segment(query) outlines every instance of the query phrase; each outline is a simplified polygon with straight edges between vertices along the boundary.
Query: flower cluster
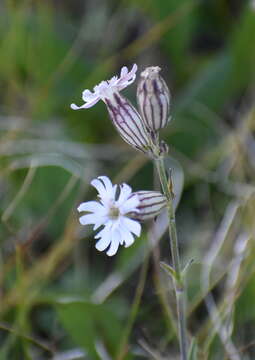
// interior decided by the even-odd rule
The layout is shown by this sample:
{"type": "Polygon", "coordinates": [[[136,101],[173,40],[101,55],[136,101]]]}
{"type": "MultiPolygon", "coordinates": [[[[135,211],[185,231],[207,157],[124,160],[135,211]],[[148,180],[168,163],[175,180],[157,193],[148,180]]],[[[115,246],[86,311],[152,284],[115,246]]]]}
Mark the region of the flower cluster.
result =
{"type": "MultiPolygon", "coordinates": [[[[130,72],[126,66],[122,68],[119,77],[115,76],[107,81],[103,81],[94,87],[93,92],[87,89],[82,92],[83,105],[79,106],[71,103],[71,108],[75,110],[90,108],[100,100],[105,103],[112,122],[122,138],[130,145],[136,149],[152,157],[157,158],[168,151],[168,147],[164,142],[159,140],[158,132],[167,125],[169,119],[170,95],[169,90],[163,78],[159,75],[160,67],[149,67],[142,72],[140,81],[137,90],[137,100],[139,111],[119,92],[134,82],[136,78],[137,65],[135,63],[130,72]]],[[[95,247],[100,251],[107,250],[107,255],[111,256],[117,253],[119,245],[129,246],[134,243],[135,236],[140,236],[141,230],[140,222],[150,219],[158,215],[166,205],[166,197],[159,192],[153,191],[143,191],[133,192],[129,185],[125,184],[118,186],[112,184],[108,177],[101,176],[92,181],[91,185],[95,187],[99,194],[99,201],[90,201],[82,203],[78,208],[78,212],[87,212],[79,218],[82,225],[94,224],[94,230],[101,229],[95,236],[98,240],[95,247]]]]}
{"type": "Polygon", "coordinates": [[[93,88],[93,92],[87,89],[83,91],[82,97],[85,103],[79,107],[75,104],[71,104],[71,108],[75,110],[89,108],[96,104],[99,100],[103,100],[106,105],[108,112],[113,123],[122,138],[130,145],[136,149],[153,157],[158,157],[165,148],[164,143],[159,142],[157,134],[159,130],[165,127],[170,119],[169,115],[170,99],[170,92],[163,78],[159,75],[160,67],[147,67],[141,74],[141,78],[137,90],[137,101],[139,106],[140,114],[136,109],[120,92],[129,85],[133,83],[136,78],[137,65],[135,63],[129,72],[127,67],[123,67],[120,73],[120,77],[114,76],[110,80],[101,82],[93,88]]]}

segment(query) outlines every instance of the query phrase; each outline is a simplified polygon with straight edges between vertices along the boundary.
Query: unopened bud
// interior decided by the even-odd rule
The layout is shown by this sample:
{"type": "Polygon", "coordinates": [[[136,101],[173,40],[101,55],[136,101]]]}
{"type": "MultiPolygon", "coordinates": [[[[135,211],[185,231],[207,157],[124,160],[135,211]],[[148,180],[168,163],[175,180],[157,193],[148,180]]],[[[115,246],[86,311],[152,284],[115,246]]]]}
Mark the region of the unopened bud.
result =
{"type": "Polygon", "coordinates": [[[163,78],[159,75],[160,67],[156,66],[146,68],[141,74],[141,79],[137,89],[137,100],[143,120],[146,126],[147,127],[154,131],[157,131],[165,127],[170,119],[169,115],[170,99],[170,93],[168,88],[163,78]]]}
{"type": "Polygon", "coordinates": [[[150,153],[150,148],[148,134],[146,130],[143,122],[138,112],[132,104],[125,98],[118,93],[114,93],[112,97],[104,99],[110,116],[116,128],[120,135],[128,144],[141,151],[145,153],[150,153]]]}
{"type": "Polygon", "coordinates": [[[138,212],[131,214],[132,217],[138,220],[143,221],[151,219],[155,217],[160,214],[161,211],[165,208],[167,203],[166,198],[166,197],[159,192],[155,191],[137,191],[139,192],[135,192],[131,195],[135,196],[134,195],[138,196],[138,198],[140,202],[138,206],[137,207],[138,212]]]}

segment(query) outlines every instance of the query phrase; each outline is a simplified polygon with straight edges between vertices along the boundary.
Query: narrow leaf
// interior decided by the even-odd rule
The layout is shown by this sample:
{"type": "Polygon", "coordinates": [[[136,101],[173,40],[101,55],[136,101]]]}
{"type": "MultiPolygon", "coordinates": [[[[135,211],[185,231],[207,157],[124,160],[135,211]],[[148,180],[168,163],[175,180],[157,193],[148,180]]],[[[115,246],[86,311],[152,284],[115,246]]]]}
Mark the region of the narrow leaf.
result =
{"type": "Polygon", "coordinates": [[[193,338],[191,343],[190,345],[188,357],[188,360],[197,360],[198,358],[198,349],[197,342],[195,338],[193,338]]]}
{"type": "Polygon", "coordinates": [[[176,273],[172,266],[169,265],[164,262],[160,262],[160,264],[161,268],[165,270],[167,274],[171,276],[171,278],[175,280],[176,282],[178,279],[176,273]]]}

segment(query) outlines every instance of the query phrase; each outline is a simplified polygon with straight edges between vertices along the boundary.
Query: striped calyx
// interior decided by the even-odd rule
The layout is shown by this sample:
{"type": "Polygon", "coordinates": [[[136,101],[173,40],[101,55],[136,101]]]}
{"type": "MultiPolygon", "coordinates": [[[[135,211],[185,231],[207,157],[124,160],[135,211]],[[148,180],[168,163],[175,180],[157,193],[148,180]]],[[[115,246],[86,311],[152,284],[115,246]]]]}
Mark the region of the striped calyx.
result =
{"type": "Polygon", "coordinates": [[[122,138],[130,145],[136,149],[141,151],[144,153],[150,153],[150,142],[147,131],[146,131],[141,117],[138,112],[132,104],[125,98],[117,92],[115,92],[109,97],[104,100],[106,104],[110,117],[114,125],[122,138]]]}
{"type": "Polygon", "coordinates": [[[147,128],[153,131],[157,131],[166,126],[170,119],[169,115],[170,99],[170,93],[168,88],[163,78],[159,74],[161,67],[155,66],[146,68],[141,74],[141,78],[137,90],[137,100],[142,117],[145,124],[147,128]]]}
{"type": "Polygon", "coordinates": [[[132,196],[138,196],[139,202],[139,206],[138,204],[137,209],[138,211],[131,214],[130,216],[131,216],[136,219],[142,221],[148,220],[153,218],[160,214],[161,211],[166,207],[167,203],[166,198],[164,195],[157,191],[139,191],[133,193],[132,196]]]}

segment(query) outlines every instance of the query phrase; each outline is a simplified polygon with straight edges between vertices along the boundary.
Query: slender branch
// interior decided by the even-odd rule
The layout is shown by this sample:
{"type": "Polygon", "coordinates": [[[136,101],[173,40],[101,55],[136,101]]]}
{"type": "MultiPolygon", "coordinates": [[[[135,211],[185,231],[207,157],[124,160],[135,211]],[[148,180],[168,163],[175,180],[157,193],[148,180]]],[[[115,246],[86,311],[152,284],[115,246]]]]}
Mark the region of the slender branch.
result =
{"type": "Polygon", "coordinates": [[[185,288],[182,277],[181,270],[177,234],[175,216],[175,212],[173,202],[173,195],[169,185],[164,164],[164,157],[160,157],[155,160],[155,163],[160,180],[163,192],[167,199],[167,204],[169,223],[169,228],[170,244],[173,262],[173,266],[175,273],[176,277],[174,283],[175,287],[175,291],[177,306],[178,319],[179,333],[179,338],[181,357],[182,360],[187,360],[187,332],[186,327],[185,304],[185,288]]]}

